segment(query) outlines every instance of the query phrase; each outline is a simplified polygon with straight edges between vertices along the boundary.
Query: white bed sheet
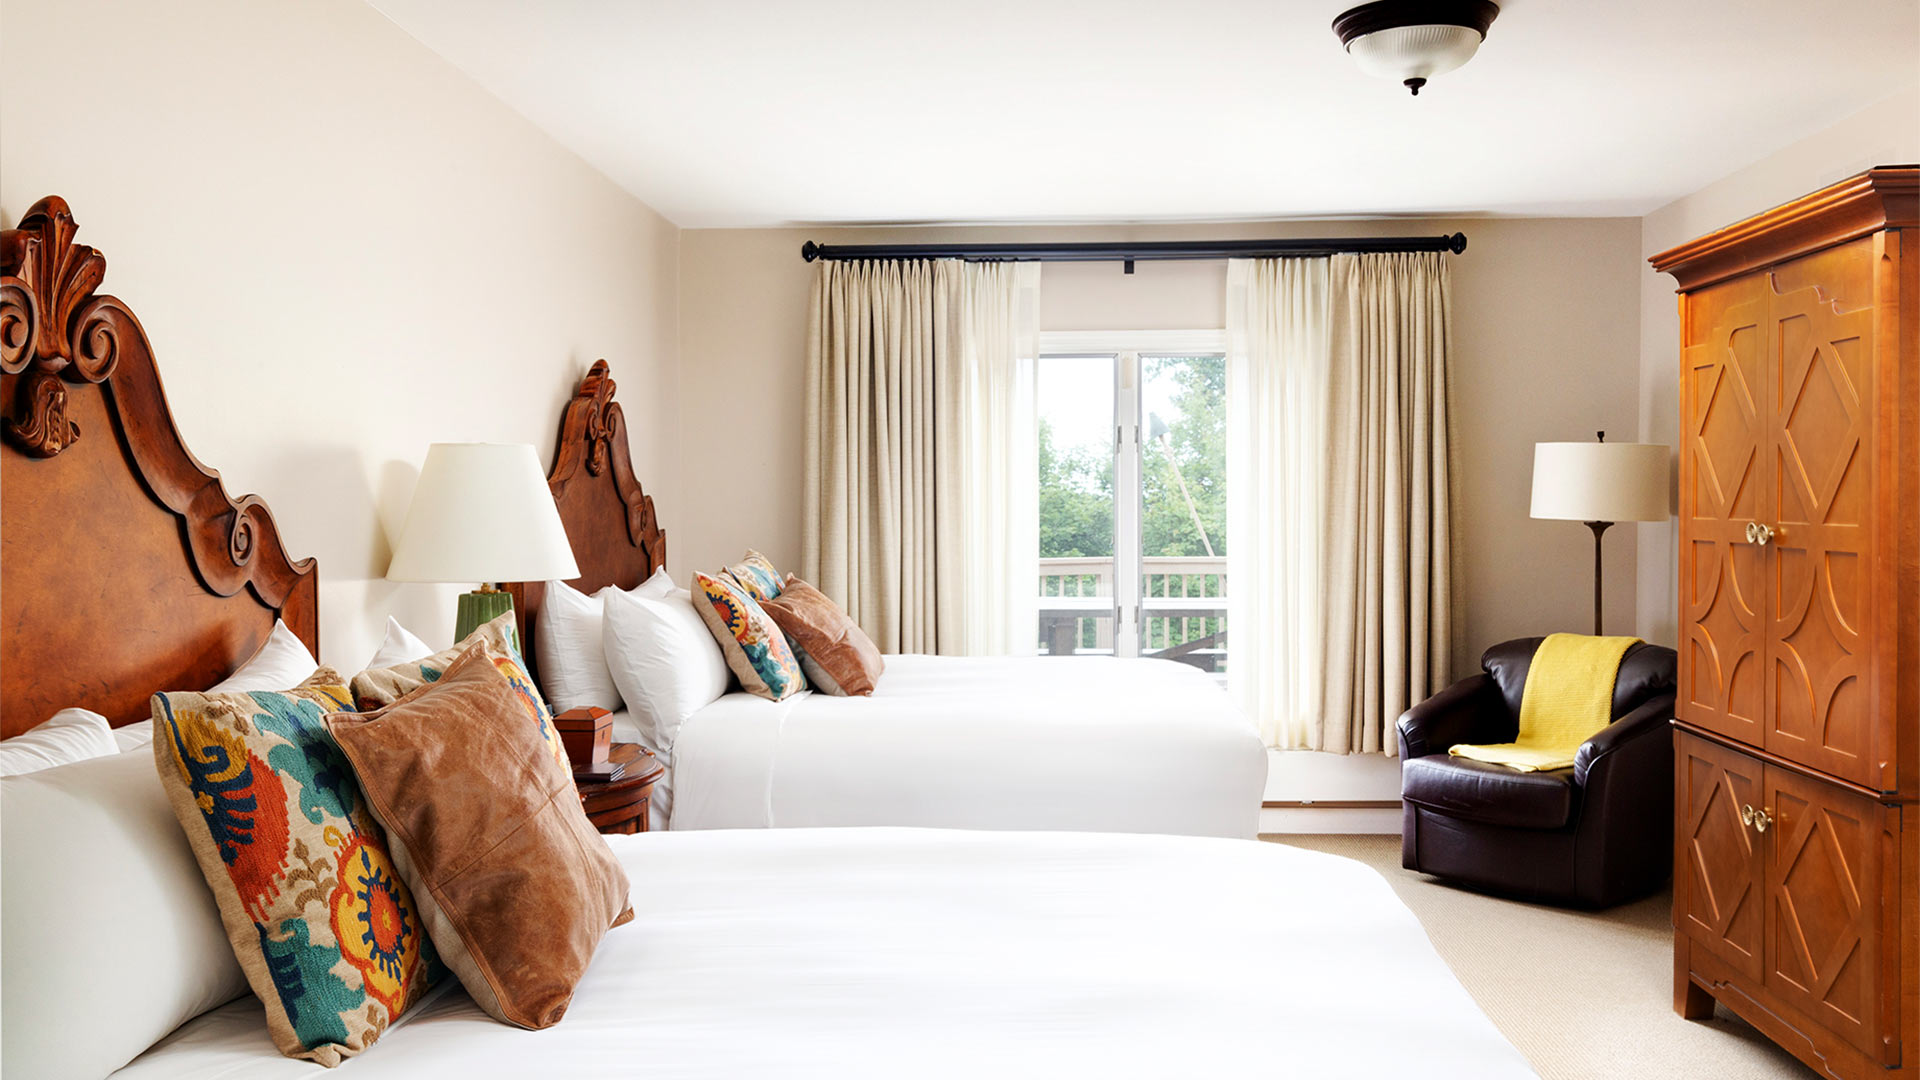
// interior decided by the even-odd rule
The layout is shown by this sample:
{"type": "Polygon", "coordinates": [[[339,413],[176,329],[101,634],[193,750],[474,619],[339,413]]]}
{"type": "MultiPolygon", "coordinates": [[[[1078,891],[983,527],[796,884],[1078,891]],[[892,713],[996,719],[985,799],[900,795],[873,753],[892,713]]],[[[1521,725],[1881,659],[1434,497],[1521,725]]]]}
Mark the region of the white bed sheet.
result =
{"type": "Polygon", "coordinates": [[[656,832],[664,831],[668,828],[672,807],[675,772],[671,766],[671,753],[648,745],[642,735],[637,721],[627,709],[611,713],[611,741],[635,743],[645,746],[667,767],[661,779],[655,782],[650,795],[649,814],[649,830],[656,832]]]}
{"type": "MultiPolygon", "coordinates": [[[[1376,872],[1347,859],[1277,845],[1186,837],[889,829],[832,829],[651,834],[608,838],[632,878],[637,919],[606,937],[561,1024],[538,1033],[489,1021],[458,987],[418,1008],[346,1068],[357,1078],[584,1076],[675,1078],[1035,1076],[1092,1077],[1510,1078],[1534,1075],[1453,978],[1413,916],[1376,872]]],[[[115,1076],[133,1080],[318,1077],[315,1065],[276,1056],[252,997],[193,1020],[115,1076]]]]}
{"type": "Polygon", "coordinates": [[[674,749],[673,829],[867,825],[1172,833],[1250,838],[1255,835],[1266,776],[1266,751],[1250,723],[1212,678],[1191,666],[1168,661],[1078,657],[966,658],[892,655],[875,694],[865,698],[806,693],[776,704],[744,693],[729,694],[686,720],[674,749]]]}

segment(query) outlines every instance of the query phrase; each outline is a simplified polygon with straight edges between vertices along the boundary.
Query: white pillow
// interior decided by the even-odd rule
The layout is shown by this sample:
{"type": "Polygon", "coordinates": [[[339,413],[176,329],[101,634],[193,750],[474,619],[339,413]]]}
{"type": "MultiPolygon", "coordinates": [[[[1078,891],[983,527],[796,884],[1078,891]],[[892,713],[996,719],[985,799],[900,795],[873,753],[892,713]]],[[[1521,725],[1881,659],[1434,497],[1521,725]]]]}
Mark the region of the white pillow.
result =
{"type": "Polygon", "coordinates": [[[157,778],[152,755],[116,754],[0,781],[0,846],[5,852],[4,876],[0,878],[0,982],[7,990],[0,998],[0,1072],[9,1077],[101,1077],[115,1071],[190,1018],[249,992],[212,896],[157,778]]]}
{"type": "Polygon", "coordinates": [[[649,599],[615,591],[605,597],[604,650],[613,679],[649,748],[670,754],[684,719],[725,694],[731,674],[719,646],[694,608],[688,590],[675,590],[663,599],[649,599]]]}
{"type": "MultiPolygon", "coordinates": [[[[540,679],[547,701],[555,713],[582,707],[600,707],[614,712],[623,709],[622,698],[610,672],[603,643],[603,620],[606,595],[622,591],[610,585],[589,596],[562,581],[546,581],[546,590],[535,632],[540,679]]],[[[674,584],[664,568],[626,594],[641,598],[662,598],[671,592],[674,584]]]]}
{"type": "Polygon", "coordinates": [[[0,741],[0,776],[19,775],[120,752],[107,719],[96,713],[76,708],[66,708],[59,711],[51,718],[19,735],[0,741]]]}
{"type": "Polygon", "coordinates": [[[410,632],[393,617],[387,616],[385,636],[381,645],[362,670],[376,670],[426,658],[438,651],[410,632]]]}
{"type": "Polygon", "coordinates": [[[605,596],[619,590],[609,585],[589,597],[562,581],[547,581],[545,595],[534,630],[540,682],[550,707],[557,713],[576,708],[594,706],[617,712],[622,708],[620,695],[612,680],[601,639],[605,596]]]}
{"type": "Polygon", "coordinates": [[[666,569],[662,568],[654,573],[645,581],[631,590],[626,590],[628,594],[643,599],[666,599],[676,591],[674,583],[666,569]]]}
{"type": "Polygon", "coordinates": [[[150,746],[153,737],[151,717],[112,730],[112,736],[120,753],[136,750],[142,750],[150,746]]]}
{"type": "Polygon", "coordinates": [[[302,641],[290,631],[283,621],[277,619],[269,638],[238,670],[206,691],[212,693],[264,690],[279,691],[294,688],[311,676],[319,665],[302,641]]]}

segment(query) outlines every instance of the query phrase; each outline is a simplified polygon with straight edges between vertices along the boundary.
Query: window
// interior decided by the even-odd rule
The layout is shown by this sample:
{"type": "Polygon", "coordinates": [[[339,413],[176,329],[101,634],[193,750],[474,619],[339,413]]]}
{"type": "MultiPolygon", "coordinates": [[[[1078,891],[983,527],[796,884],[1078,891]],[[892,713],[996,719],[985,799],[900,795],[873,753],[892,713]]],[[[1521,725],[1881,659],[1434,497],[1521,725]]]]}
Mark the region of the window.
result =
{"type": "Polygon", "coordinates": [[[1096,654],[1166,657],[1191,664],[1224,680],[1226,668],[1226,431],[1224,338],[1218,332],[1043,333],[1036,388],[1039,537],[1039,651],[1045,655],[1096,654]]]}

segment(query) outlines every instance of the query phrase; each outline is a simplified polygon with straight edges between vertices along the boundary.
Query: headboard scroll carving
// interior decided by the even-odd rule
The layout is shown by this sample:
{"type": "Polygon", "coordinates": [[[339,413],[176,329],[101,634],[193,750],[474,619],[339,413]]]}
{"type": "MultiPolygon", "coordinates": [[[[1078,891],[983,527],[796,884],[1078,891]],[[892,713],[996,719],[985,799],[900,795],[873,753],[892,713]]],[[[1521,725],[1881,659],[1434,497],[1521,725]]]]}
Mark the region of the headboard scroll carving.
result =
{"type": "Polygon", "coordinates": [[[64,199],[49,197],[32,206],[17,227],[0,233],[0,403],[7,448],[0,460],[0,734],[14,735],[67,706],[89,707],[121,725],[148,715],[147,698],[158,689],[202,689],[228,674],[264,641],[278,616],[317,653],[317,574],[314,561],[289,558],[268,507],[256,496],[229,497],[217,472],[200,463],[180,440],[141,322],[118,298],[97,293],[107,266],[100,252],[74,241],[77,225],[64,199]]]}
{"type": "Polygon", "coordinates": [[[110,331],[89,318],[75,319],[105,276],[105,259],[93,248],[73,242],[77,227],[65,201],[51,196],[33,205],[17,229],[0,234],[0,262],[10,279],[0,286],[0,371],[10,374],[29,372],[18,389],[17,415],[7,417],[5,432],[29,453],[41,457],[53,457],[79,438],[79,427],[67,417],[68,396],[59,378],[98,383],[111,376],[119,352],[110,331]]]}
{"type": "MultiPolygon", "coordinates": [[[[667,538],[658,523],[652,499],[645,494],[633,471],[627,428],[606,360],[595,361],[563,411],[553,464],[547,479],[582,574],[568,583],[589,594],[609,585],[631,590],[665,565],[667,538]]],[[[529,663],[537,669],[539,661],[533,634],[545,590],[543,582],[508,583],[514,599],[522,642],[529,663]]]]}

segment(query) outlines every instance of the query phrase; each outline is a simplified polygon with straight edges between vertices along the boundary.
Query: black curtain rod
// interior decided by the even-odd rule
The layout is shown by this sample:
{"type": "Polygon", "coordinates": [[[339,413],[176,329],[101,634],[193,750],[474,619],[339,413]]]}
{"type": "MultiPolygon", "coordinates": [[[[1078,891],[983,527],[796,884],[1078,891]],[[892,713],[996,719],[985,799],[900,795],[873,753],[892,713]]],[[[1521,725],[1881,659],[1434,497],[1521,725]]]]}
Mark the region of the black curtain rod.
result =
{"type": "Polygon", "coordinates": [[[957,258],[975,261],[1115,261],[1119,262],[1332,255],[1336,254],[1444,251],[1459,254],[1465,250],[1467,241],[1463,233],[1434,237],[1367,237],[1202,241],[918,245],[914,244],[823,245],[807,241],[800,252],[807,263],[818,260],[957,258]]]}

